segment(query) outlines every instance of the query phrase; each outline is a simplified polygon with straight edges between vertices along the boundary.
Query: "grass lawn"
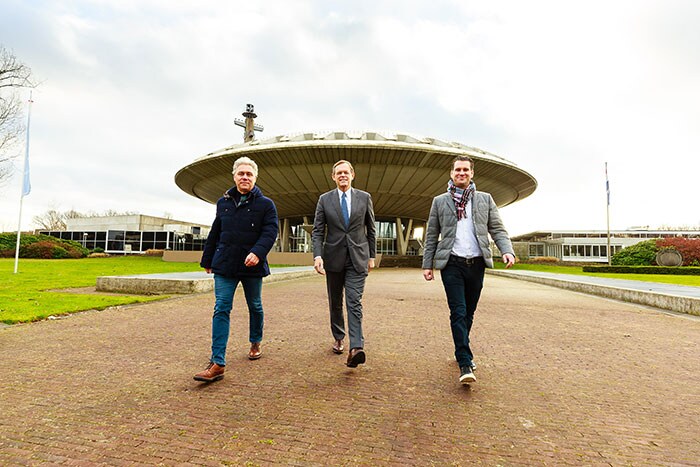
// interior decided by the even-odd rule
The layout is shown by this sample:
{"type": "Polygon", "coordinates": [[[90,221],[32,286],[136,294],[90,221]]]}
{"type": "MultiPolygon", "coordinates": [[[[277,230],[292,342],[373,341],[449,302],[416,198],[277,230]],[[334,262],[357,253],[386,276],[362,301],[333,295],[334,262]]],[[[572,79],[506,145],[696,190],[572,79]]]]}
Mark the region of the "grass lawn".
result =
{"type": "Polygon", "coordinates": [[[111,306],[158,300],[169,296],[111,295],[82,294],[65,292],[52,292],[51,289],[60,289],[84,287],[94,287],[98,276],[197,271],[202,270],[197,263],[183,263],[165,262],[159,257],[135,256],[119,256],[115,257],[55,260],[20,259],[18,273],[14,274],[14,258],[0,258],[0,322],[8,324],[33,321],[73,312],[94,309],[103,309],[111,306]]]}
{"type": "MultiPolygon", "coordinates": [[[[581,266],[563,266],[515,263],[513,269],[518,270],[528,270],[553,273],[562,274],[568,274],[607,278],[632,280],[691,286],[700,286],[700,276],[686,275],[646,274],[592,273],[583,272],[581,266]]],[[[504,269],[504,264],[497,259],[495,263],[496,269],[504,269]]]]}
{"type": "MultiPolygon", "coordinates": [[[[197,271],[202,270],[197,263],[185,263],[165,262],[159,257],[135,256],[119,256],[106,258],[47,260],[20,259],[18,273],[14,275],[14,259],[0,258],[0,323],[10,324],[40,320],[52,316],[64,315],[74,312],[92,309],[102,309],[112,306],[151,301],[169,297],[169,295],[109,295],[62,292],[51,290],[85,287],[94,287],[98,276],[197,271]]],[[[583,273],[581,267],[522,264],[518,263],[513,268],[565,274],[572,274],[696,286],[700,286],[700,276],[643,275],[639,274],[605,274],[583,273]]],[[[497,261],[496,268],[503,268],[503,264],[497,261]]]]}

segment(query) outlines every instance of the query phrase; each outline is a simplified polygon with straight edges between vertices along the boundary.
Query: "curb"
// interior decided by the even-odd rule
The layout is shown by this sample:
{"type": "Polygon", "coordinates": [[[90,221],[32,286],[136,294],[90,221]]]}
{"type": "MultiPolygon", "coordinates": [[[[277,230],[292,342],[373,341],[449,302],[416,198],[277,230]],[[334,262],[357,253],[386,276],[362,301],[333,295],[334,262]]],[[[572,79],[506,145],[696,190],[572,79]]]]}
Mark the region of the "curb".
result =
{"type": "Polygon", "coordinates": [[[666,294],[650,291],[645,291],[578,282],[574,280],[564,280],[526,275],[515,274],[499,270],[487,269],[487,273],[499,276],[528,281],[604,297],[622,301],[635,303],[696,316],[700,316],[700,299],[666,294]]]}
{"type": "MultiPolygon", "coordinates": [[[[171,275],[165,274],[154,274],[123,276],[104,276],[96,278],[96,291],[106,292],[145,295],[168,294],[194,294],[214,291],[214,280],[212,275],[201,272],[187,274],[183,277],[178,277],[177,273],[171,275]]],[[[316,271],[312,270],[282,271],[271,274],[262,279],[264,283],[276,282],[285,280],[289,280],[316,275],[316,271]]]]}

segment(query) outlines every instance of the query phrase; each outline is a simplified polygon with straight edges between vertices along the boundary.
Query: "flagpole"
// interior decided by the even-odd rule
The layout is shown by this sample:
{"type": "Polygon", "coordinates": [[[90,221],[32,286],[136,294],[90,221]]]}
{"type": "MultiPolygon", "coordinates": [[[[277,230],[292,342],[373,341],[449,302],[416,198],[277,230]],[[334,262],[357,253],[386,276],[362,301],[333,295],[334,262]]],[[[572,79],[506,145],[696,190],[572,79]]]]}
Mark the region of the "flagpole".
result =
{"type": "Polygon", "coordinates": [[[32,92],[30,91],[28,106],[25,151],[25,157],[22,175],[22,190],[20,198],[19,213],[17,233],[14,272],[16,275],[18,271],[18,265],[20,242],[21,226],[23,199],[26,195],[28,195],[31,189],[29,178],[29,146],[30,126],[32,98],[32,92]]]}
{"type": "Polygon", "coordinates": [[[610,195],[608,175],[607,166],[607,162],[605,162],[606,189],[606,200],[607,198],[606,206],[607,228],[607,249],[608,265],[611,265],[611,259],[612,255],[610,241],[610,195]]]}

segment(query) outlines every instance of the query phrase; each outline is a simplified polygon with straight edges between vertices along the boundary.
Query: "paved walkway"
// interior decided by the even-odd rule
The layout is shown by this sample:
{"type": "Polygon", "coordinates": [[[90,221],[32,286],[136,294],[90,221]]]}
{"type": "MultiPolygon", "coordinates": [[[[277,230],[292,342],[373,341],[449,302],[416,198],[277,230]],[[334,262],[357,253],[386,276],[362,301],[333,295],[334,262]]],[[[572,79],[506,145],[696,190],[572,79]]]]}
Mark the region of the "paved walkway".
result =
{"type": "Polygon", "coordinates": [[[659,293],[684,297],[696,298],[700,299],[700,287],[633,280],[617,279],[589,276],[551,273],[545,272],[522,270],[509,270],[504,272],[510,274],[522,276],[547,278],[568,281],[574,281],[588,284],[621,288],[649,292],[659,293]]]}
{"type": "Polygon", "coordinates": [[[662,314],[654,309],[499,276],[488,276],[473,331],[478,381],[469,387],[458,386],[444,295],[440,281],[425,283],[419,270],[381,269],[370,273],[365,294],[365,325],[367,364],[353,371],[331,352],[324,280],[318,276],[266,284],[263,290],[266,318],[262,360],[247,361],[247,321],[242,294],[236,297],[226,378],[209,386],[191,380],[208,359],[212,293],[187,296],[152,303],[77,314],[66,319],[0,328],[0,464],[5,465],[371,465],[650,465],[700,465],[700,320],[690,316],[662,314]]]}

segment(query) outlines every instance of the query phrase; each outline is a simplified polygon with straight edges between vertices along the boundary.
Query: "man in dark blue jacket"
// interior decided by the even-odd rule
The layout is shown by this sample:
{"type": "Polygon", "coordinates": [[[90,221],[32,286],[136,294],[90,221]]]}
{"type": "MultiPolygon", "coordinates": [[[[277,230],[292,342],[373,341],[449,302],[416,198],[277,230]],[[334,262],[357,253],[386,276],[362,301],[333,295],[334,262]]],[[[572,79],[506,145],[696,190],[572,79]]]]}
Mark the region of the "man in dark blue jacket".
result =
{"type": "Polygon", "coordinates": [[[261,190],[255,186],[258,173],[257,163],[246,157],[242,157],[233,162],[233,177],[235,186],[228,190],[217,202],[216,216],[207,239],[200,264],[209,273],[214,273],[215,287],[215,305],[212,323],[212,351],[209,364],[206,369],[194,376],[195,380],[209,382],[217,381],[223,378],[226,364],[225,355],[229,335],[230,317],[234,294],[238,284],[242,283],[249,312],[249,339],[251,346],[248,356],[251,360],[260,359],[264,317],[261,296],[263,277],[270,274],[267,256],[273,246],[278,233],[278,218],[274,202],[263,195],[261,190]]]}

